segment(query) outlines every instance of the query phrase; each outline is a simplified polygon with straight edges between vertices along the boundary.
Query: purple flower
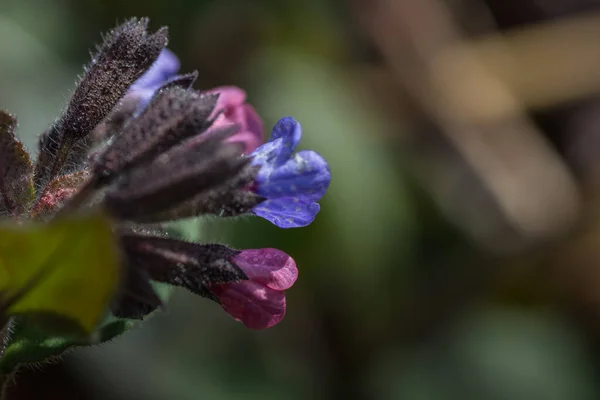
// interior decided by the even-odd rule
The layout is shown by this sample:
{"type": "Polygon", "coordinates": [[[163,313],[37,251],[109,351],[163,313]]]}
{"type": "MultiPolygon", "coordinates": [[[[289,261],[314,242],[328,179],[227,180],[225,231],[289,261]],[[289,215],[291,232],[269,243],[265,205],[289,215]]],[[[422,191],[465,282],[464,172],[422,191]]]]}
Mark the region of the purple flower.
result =
{"type": "Polygon", "coordinates": [[[166,83],[175,78],[180,68],[180,62],[176,55],[165,47],[161,52],[156,60],[148,70],[130,86],[128,93],[126,94],[126,98],[131,99],[136,99],[138,103],[138,112],[142,110],[148,103],[158,89],[166,83]]]}
{"type": "Polygon", "coordinates": [[[310,224],[320,209],[318,202],[325,193],[331,181],[331,173],[327,162],[316,152],[309,150],[300,151],[293,155],[295,149],[301,138],[301,125],[291,117],[285,117],[278,121],[272,131],[269,141],[258,148],[251,154],[253,158],[252,165],[261,167],[256,177],[254,191],[267,199],[253,208],[253,213],[271,222],[281,228],[303,227],[310,224]]]}
{"type": "Polygon", "coordinates": [[[219,97],[212,117],[214,118],[218,112],[221,112],[208,132],[216,131],[226,126],[237,124],[240,131],[227,140],[230,142],[240,142],[244,144],[244,153],[249,154],[257,148],[263,141],[263,122],[253,107],[249,104],[245,103],[246,97],[246,93],[240,88],[233,86],[225,86],[208,90],[206,93],[218,93],[219,97]]]}
{"type": "Polygon", "coordinates": [[[219,300],[225,311],[235,319],[252,329],[263,329],[268,328],[280,322],[286,314],[286,300],[284,291],[292,286],[298,277],[298,272],[295,261],[287,254],[276,248],[243,250],[231,260],[247,275],[248,279],[241,282],[209,285],[209,289],[219,300]]]}
{"type": "MultiPolygon", "coordinates": [[[[198,72],[178,76],[179,61],[173,53],[164,49],[167,38],[165,28],[147,38],[145,21],[132,20],[112,33],[95,61],[99,66],[88,71],[70,103],[69,111],[45,132],[40,141],[40,157],[34,169],[30,162],[22,164],[31,184],[21,191],[15,189],[6,196],[5,210],[18,216],[24,213],[39,220],[72,212],[89,205],[101,194],[102,209],[111,217],[123,260],[122,282],[109,308],[119,318],[141,319],[164,304],[151,285],[154,281],[182,287],[200,296],[216,301],[233,317],[253,329],[268,328],[280,322],[286,313],[286,291],[294,284],[298,275],[295,261],[284,252],[271,248],[239,251],[220,244],[202,244],[167,238],[157,232],[160,223],[209,214],[225,217],[254,213],[283,228],[299,227],[311,224],[320,208],[318,202],[329,187],[331,175],[327,162],[314,151],[294,152],[301,138],[301,126],[291,117],[281,119],[274,127],[269,141],[263,144],[263,123],[253,107],[246,103],[246,93],[238,87],[219,87],[203,92],[192,89],[198,72]],[[129,56],[139,47],[149,47],[149,59],[129,56]],[[77,170],[63,171],[66,164],[77,165],[77,170]],[[16,203],[22,198],[29,201],[19,208],[16,203]],[[92,138],[74,147],[87,135],[92,138]],[[123,53],[114,61],[115,53],[123,53]]],[[[15,138],[12,154],[20,160],[24,152],[15,138]]],[[[5,119],[11,133],[16,121],[6,114],[5,119]]]]}

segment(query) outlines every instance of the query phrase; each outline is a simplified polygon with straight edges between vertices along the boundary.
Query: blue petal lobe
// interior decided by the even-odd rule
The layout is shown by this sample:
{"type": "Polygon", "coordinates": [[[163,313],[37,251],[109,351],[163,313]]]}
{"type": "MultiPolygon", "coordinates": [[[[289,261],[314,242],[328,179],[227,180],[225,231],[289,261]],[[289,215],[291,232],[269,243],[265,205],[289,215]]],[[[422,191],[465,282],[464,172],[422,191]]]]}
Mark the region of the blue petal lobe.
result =
{"type": "Polygon", "coordinates": [[[281,147],[278,154],[274,160],[274,165],[280,165],[286,162],[292,155],[301,138],[302,134],[301,125],[296,120],[291,117],[284,117],[277,122],[272,130],[269,142],[277,140],[281,140],[281,147]]]}
{"type": "Polygon", "coordinates": [[[312,223],[320,208],[319,204],[314,202],[304,202],[294,198],[281,198],[277,199],[269,199],[261,203],[257,206],[253,208],[253,213],[271,222],[281,228],[288,228],[303,227],[312,223]]]}
{"type": "Polygon", "coordinates": [[[165,48],[161,52],[156,60],[152,65],[130,88],[130,92],[147,89],[156,90],[171,78],[176,75],[180,68],[180,62],[176,55],[171,51],[165,48]]]}
{"type": "Polygon", "coordinates": [[[275,140],[269,141],[264,144],[260,146],[252,152],[250,156],[252,157],[251,165],[258,166],[262,166],[262,168],[266,168],[273,169],[272,165],[277,157],[280,153],[282,151],[283,141],[282,139],[277,139],[275,140]]]}
{"type": "Polygon", "coordinates": [[[327,190],[331,180],[331,173],[327,163],[324,158],[314,151],[307,150],[299,152],[282,165],[276,168],[271,168],[266,165],[260,170],[256,178],[257,186],[257,193],[268,198],[295,197],[305,201],[316,201],[320,200],[327,190]]]}

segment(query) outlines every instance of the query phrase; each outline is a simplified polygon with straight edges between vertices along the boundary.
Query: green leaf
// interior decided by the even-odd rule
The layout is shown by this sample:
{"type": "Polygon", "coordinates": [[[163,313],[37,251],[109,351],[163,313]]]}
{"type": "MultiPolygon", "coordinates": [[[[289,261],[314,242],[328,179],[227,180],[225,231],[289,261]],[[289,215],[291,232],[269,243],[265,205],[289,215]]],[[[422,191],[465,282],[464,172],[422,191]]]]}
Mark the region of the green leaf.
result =
{"type": "Polygon", "coordinates": [[[4,111],[0,111],[0,213],[7,215],[17,216],[25,212],[29,207],[34,198],[33,177],[33,167],[28,154],[25,150],[22,144],[16,137],[14,133],[17,124],[17,120],[12,116],[4,111]]]}
{"type": "Polygon", "coordinates": [[[3,355],[0,361],[0,374],[10,374],[20,365],[40,363],[58,356],[76,347],[95,345],[110,341],[133,326],[135,321],[108,319],[90,338],[84,338],[66,335],[49,335],[47,329],[36,321],[36,316],[20,316],[12,319],[10,328],[11,334],[3,355]]]}
{"type": "Polygon", "coordinates": [[[0,288],[4,295],[0,304],[10,316],[33,313],[41,314],[45,313],[56,314],[70,319],[85,333],[90,333],[101,320],[114,293],[119,277],[119,260],[110,222],[102,213],[98,212],[84,217],[63,218],[44,225],[2,226],[0,230],[0,288]]]}
{"type": "MultiPolygon", "coordinates": [[[[58,357],[66,352],[77,348],[98,345],[110,341],[142,322],[137,320],[119,319],[111,316],[105,319],[101,326],[91,335],[85,338],[65,332],[61,334],[48,334],[46,319],[51,317],[54,326],[69,322],[50,315],[30,314],[13,318],[10,323],[11,334],[0,361],[0,374],[9,374],[15,371],[20,365],[37,364],[58,357]]],[[[152,282],[155,291],[164,302],[168,301],[172,291],[172,286],[156,282],[152,282]]]]}

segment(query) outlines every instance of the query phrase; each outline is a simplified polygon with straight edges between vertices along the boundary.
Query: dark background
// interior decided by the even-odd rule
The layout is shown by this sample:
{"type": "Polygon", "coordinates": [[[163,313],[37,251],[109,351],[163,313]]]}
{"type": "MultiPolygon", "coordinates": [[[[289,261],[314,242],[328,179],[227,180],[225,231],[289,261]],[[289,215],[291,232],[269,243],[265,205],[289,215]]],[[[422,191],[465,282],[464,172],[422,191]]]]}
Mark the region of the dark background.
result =
{"type": "Polygon", "coordinates": [[[289,0],[144,0],[0,0],[0,106],[20,117],[19,135],[34,150],[36,136],[58,115],[100,34],[130,16],[150,16],[152,29],[169,25],[170,47],[181,58],[183,71],[199,70],[198,89],[233,83],[245,89],[269,128],[281,116],[292,115],[303,124],[303,147],[318,150],[330,163],[334,179],[316,221],[306,229],[280,230],[259,219],[187,221],[183,226],[189,236],[245,248],[278,247],[294,257],[301,273],[298,282],[288,293],[288,314],[282,323],[266,331],[249,331],[208,301],[177,291],[168,309],[108,345],[73,352],[62,361],[18,373],[10,399],[415,399],[579,400],[600,398],[600,229],[596,212],[600,146],[600,109],[596,98],[600,83],[600,27],[599,1],[571,0],[289,0]],[[541,21],[547,34],[527,34],[541,21]]]}

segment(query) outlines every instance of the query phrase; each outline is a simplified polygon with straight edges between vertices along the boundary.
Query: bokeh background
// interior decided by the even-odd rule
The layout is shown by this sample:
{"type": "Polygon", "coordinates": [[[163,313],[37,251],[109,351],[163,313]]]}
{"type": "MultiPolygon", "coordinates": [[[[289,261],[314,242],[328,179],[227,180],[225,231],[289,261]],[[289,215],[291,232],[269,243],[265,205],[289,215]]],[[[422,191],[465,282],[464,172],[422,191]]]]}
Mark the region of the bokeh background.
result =
{"type": "Polygon", "coordinates": [[[282,231],[259,219],[185,221],[182,227],[188,237],[231,244],[240,248],[278,247],[295,257],[301,276],[288,295],[288,315],[280,325],[265,331],[249,331],[208,301],[177,290],[169,308],[108,345],[77,351],[51,365],[20,372],[10,399],[241,399],[383,399],[593,400],[600,398],[600,231],[598,216],[600,169],[600,0],[579,0],[0,0],[0,106],[19,116],[19,135],[30,149],[35,149],[36,137],[59,114],[101,33],[130,16],[150,16],[153,30],[165,24],[170,27],[170,48],[179,55],[184,71],[199,70],[198,89],[234,83],[245,89],[268,127],[287,114],[303,123],[303,147],[318,150],[330,163],[334,178],[316,221],[308,228],[282,231]]]}

